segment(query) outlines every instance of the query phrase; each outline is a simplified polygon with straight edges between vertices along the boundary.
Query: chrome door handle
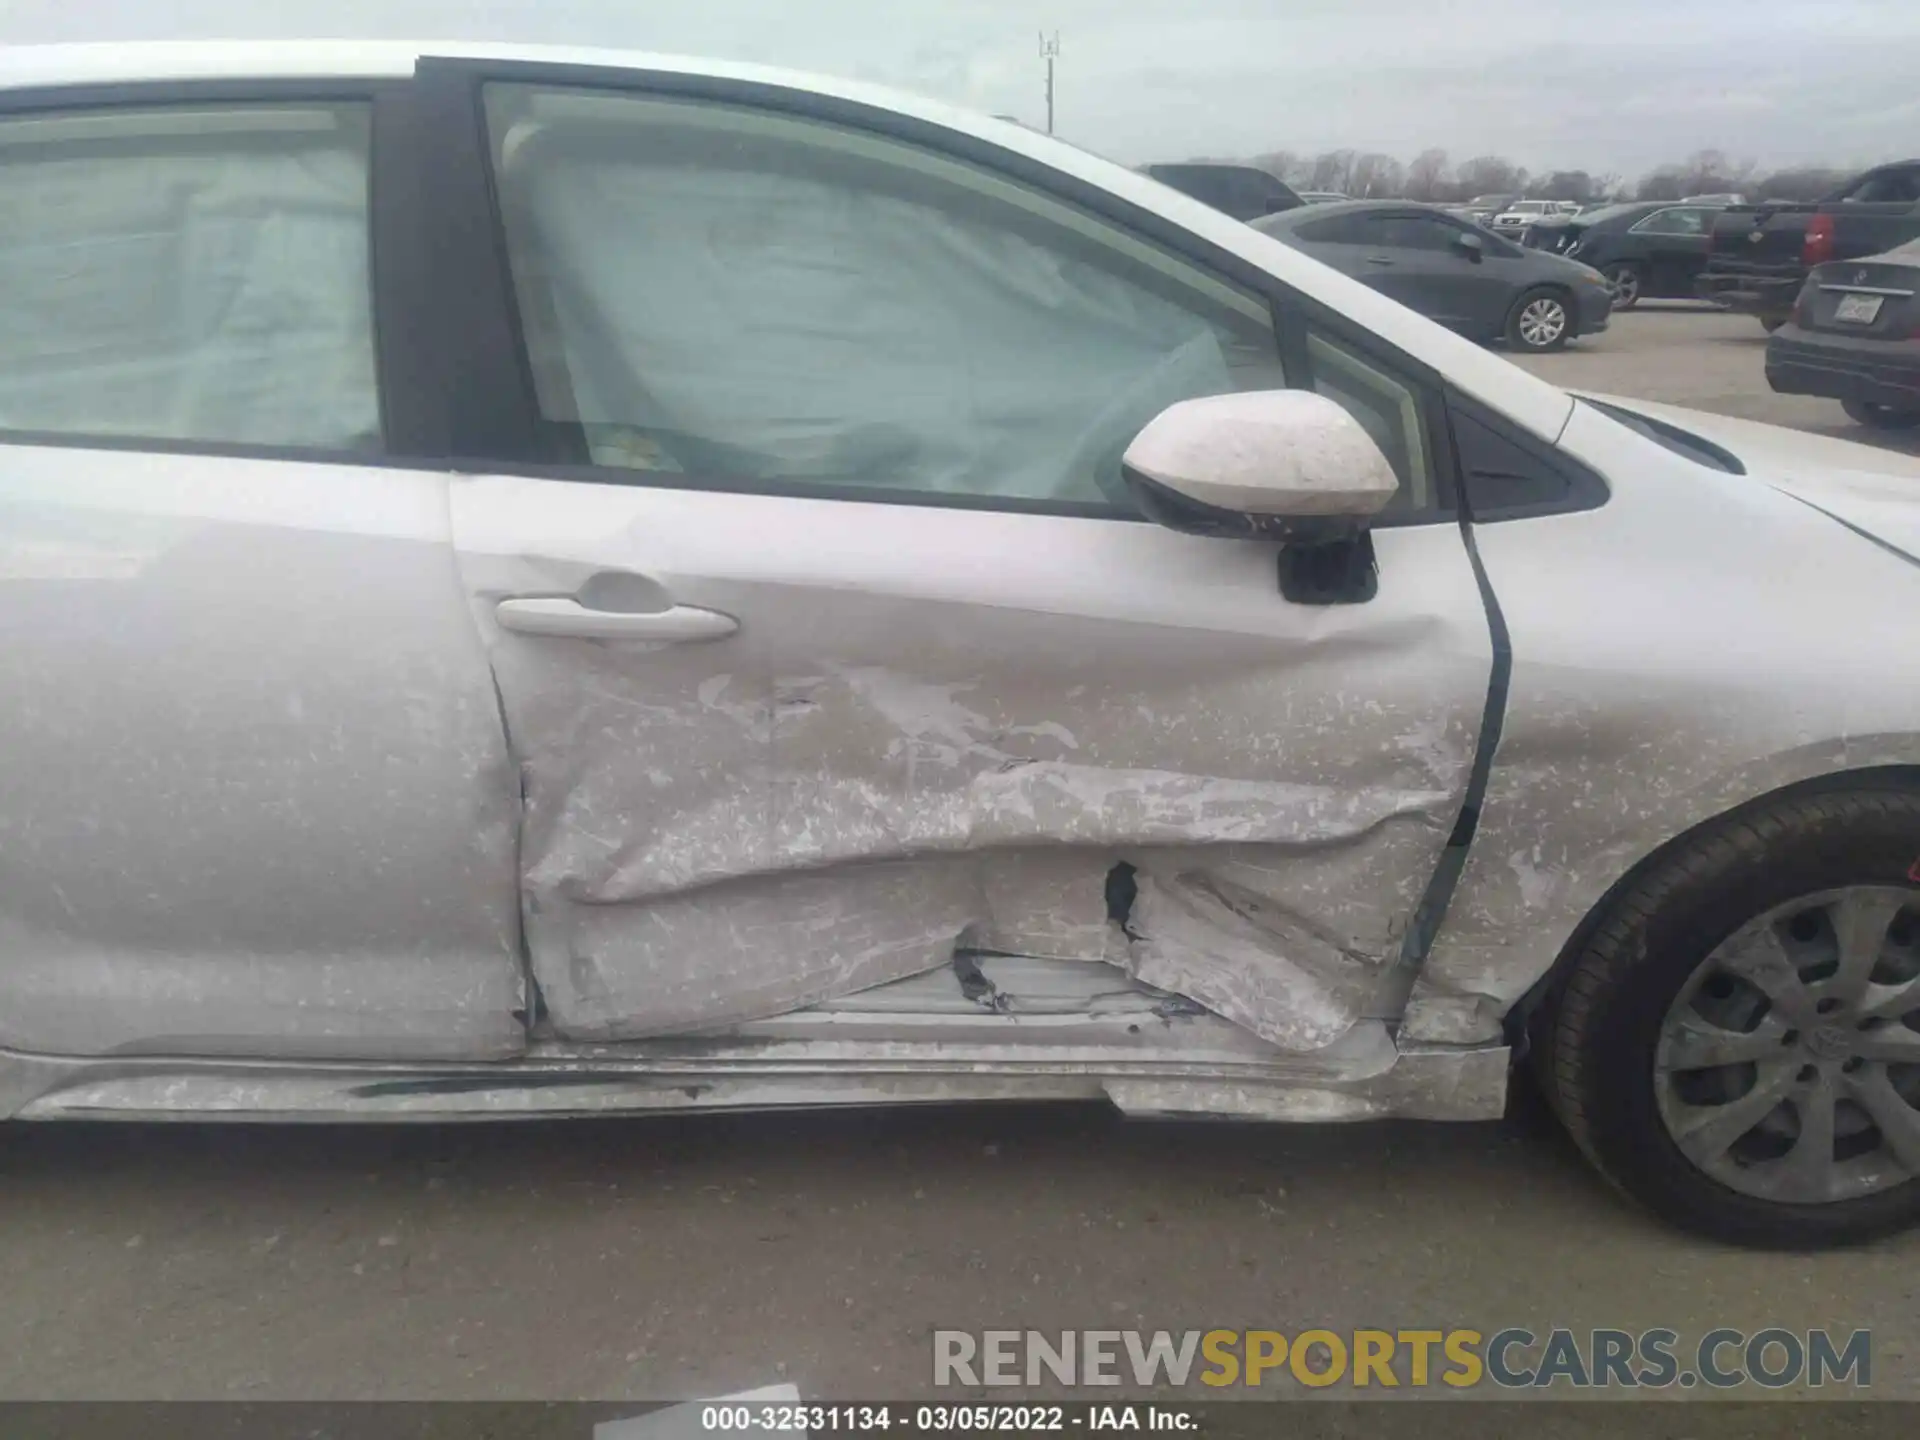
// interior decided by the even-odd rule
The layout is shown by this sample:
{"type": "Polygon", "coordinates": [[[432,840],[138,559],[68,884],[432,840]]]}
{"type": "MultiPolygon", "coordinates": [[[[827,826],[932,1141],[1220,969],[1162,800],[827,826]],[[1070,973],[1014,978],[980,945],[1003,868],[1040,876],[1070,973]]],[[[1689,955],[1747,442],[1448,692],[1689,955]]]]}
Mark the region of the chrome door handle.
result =
{"type": "Polygon", "coordinates": [[[633,612],[592,609],[568,597],[524,597],[502,600],[495,609],[496,619],[503,629],[524,635],[605,640],[639,640],[670,643],[690,643],[715,640],[734,634],[740,626],[732,616],[706,609],[677,605],[662,611],[633,612]]]}

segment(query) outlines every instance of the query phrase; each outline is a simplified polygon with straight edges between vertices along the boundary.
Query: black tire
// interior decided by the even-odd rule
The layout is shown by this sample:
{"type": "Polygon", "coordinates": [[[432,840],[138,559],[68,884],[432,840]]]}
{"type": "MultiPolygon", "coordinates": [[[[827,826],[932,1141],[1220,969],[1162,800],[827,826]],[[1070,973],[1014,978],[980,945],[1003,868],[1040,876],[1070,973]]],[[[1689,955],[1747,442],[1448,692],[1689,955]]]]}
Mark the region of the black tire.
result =
{"type": "Polygon", "coordinates": [[[1574,334],[1575,314],[1568,292],[1551,287],[1536,287],[1521,294],[1509,310],[1503,332],[1507,343],[1513,350],[1535,354],[1556,351],[1562,348],[1574,334]],[[1560,319],[1558,330],[1549,338],[1529,339],[1528,317],[1533,307],[1547,304],[1558,306],[1560,319]]]}
{"type": "Polygon", "coordinates": [[[1708,1176],[1681,1152],[1659,1114],[1653,1063],[1662,1025],[1681,988],[1715,947],[1749,921],[1796,897],[1854,885],[1900,885],[1914,890],[1913,915],[1920,901],[1920,789],[1862,784],[1859,788],[1808,793],[1751,806],[1679,842],[1612,899],[1533,1021],[1534,1065],[1550,1105],[1596,1168],[1619,1190],[1672,1224],[1703,1235],[1755,1247],[1809,1250],[1868,1241],[1920,1222],[1920,1179],[1833,1204],[1787,1203],[1744,1194],[1708,1176]]]}
{"type": "Polygon", "coordinates": [[[1898,431],[1920,428],[1920,407],[1905,409],[1869,402],[1849,400],[1842,402],[1843,411],[1857,423],[1871,428],[1898,431]]]}
{"type": "Polygon", "coordinates": [[[1604,273],[1613,294],[1612,308],[1616,312],[1624,312],[1635,308],[1641,299],[1644,288],[1645,276],[1641,267],[1631,262],[1620,262],[1608,267],[1604,273]]]}
{"type": "Polygon", "coordinates": [[[1758,317],[1761,325],[1768,335],[1783,327],[1790,317],[1779,315],[1762,315],[1758,317]]]}

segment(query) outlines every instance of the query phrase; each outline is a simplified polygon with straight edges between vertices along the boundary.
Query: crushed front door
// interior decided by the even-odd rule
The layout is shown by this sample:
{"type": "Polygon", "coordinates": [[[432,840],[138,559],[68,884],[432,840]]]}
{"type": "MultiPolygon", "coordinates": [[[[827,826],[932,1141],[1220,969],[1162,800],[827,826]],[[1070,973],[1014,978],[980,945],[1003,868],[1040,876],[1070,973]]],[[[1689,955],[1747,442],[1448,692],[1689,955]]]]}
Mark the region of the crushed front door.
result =
{"type": "Polygon", "coordinates": [[[1459,526],[1442,517],[1378,533],[1379,594],[1361,604],[1300,606],[1280,595],[1274,545],[1190,537],[1144,523],[1128,507],[1118,459],[1131,435],[1166,404],[1193,395],[1306,382],[1344,401],[1378,437],[1404,478],[1403,510],[1431,508],[1433,477],[1415,392],[1325,335],[1309,341],[1310,377],[1284,372],[1269,300],[1109,222],[975,165],[862,131],[724,103],[504,84],[485,87],[504,220],[540,411],[583,462],[570,478],[471,476],[452,483],[454,541],[491,653],[526,796],[522,864],[530,959],[554,1029],[579,1040],[660,1036],[769,1016],[951,963],[958,947],[1120,964],[1287,1047],[1323,1047],[1363,1012],[1440,856],[1466,788],[1491,669],[1487,622],[1459,526]]]}

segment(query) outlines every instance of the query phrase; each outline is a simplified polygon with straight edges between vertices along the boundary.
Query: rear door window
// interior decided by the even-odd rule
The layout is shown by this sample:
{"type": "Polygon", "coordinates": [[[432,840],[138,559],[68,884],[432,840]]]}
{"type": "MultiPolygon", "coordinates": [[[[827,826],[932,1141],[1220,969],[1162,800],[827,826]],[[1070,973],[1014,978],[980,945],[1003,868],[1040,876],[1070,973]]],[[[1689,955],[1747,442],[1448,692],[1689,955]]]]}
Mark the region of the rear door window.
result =
{"type": "Polygon", "coordinates": [[[1461,232],[1435,218],[1416,215],[1391,215],[1372,218],[1373,242],[1387,247],[1434,252],[1443,252],[1449,250],[1461,232]]]}
{"type": "Polygon", "coordinates": [[[0,431],[32,436],[127,438],[363,452],[381,449],[369,262],[369,113],[366,105],[305,103],[57,111],[0,119],[0,431]]]}

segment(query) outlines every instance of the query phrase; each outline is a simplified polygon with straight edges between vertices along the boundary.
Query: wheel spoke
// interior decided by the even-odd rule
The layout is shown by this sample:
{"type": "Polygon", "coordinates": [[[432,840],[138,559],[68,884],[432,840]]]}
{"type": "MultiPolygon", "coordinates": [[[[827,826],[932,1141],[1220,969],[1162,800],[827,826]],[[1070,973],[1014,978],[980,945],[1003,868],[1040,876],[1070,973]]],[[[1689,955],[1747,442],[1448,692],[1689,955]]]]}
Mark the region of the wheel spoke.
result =
{"type": "Polygon", "coordinates": [[[1666,1133],[1693,1167],[1733,1190],[1775,1205],[1826,1205],[1920,1181],[1920,1091],[1908,1083],[1920,1074],[1920,974],[1916,974],[1905,928],[1920,916],[1912,890],[1863,883],[1799,895],[1765,910],[1702,956],[1667,1006],[1651,1059],[1659,1116],[1666,1133]]]}
{"type": "Polygon", "coordinates": [[[1756,1029],[1746,1033],[1717,1026],[1695,1013],[1687,1013],[1670,1022],[1661,1039],[1655,1066],[1661,1072],[1693,1071],[1760,1061],[1779,1057],[1787,1027],[1776,1017],[1768,1015],[1756,1029]]]}
{"type": "Polygon", "coordinates": [[[1834,1149],[1838,1095],[1832,1082],[1822,1075],[1792,1101],[1799,1121],[1799,1133],[1791,1150],[1778,1161],[1756,1169],[1756,1188],[1761,1188],[1773,1198],[1800,1203],[1821,1203],[1833,1198],[1835,1161],[1834,1149]]]}
{"type": "Polygon", "coordinates": [[[1846,1077],[1850,1093],[1868,1113],[1895,1159],[1909,1173],[1920,1174],[1920,1112],[1911,1107],[1896,1089],[1883,1069],[1873,1068],[1846,1077]]]}
{"type": "Polygon", "coordinates": [[[1863,1019],[1873,1018],[1898,1020],[1920,1010],[1920,980],[1913,980],[1897,985],[1871,986],[1857,1007],[1857,1015],[1863,1019]]]}
{"type": "Polygon", "coordinates": [[[1733,1144],[1746,1135],[1779,1105],[1794,1085],[1798,1067],[1790,1062],[1762,1066],[1755,1084],[1746,1094],[1723,1105],[1682,1107],[1673,1118],[1673,1134],[1682,1151],[1704,1168],[1713,1169],[1733,1144]]]}
{"type": "Polygon", "coordinates": [[[1867,993],[1871,976],[1881,956],[1891,924],[1903,908],[1906,896],[1898,892],[1850,891],[1834,905],[1831,916],[1838,947],[1838,969],[1835,975],[1821,986],[1822,993],[1857,1002],[1867,993]]]}
{"type": "Polygon", "coordinates": [[[1762,924],[1726,943],[1716,954],[1715,959],[1723,969],[1746,980],[1760,990],[1789,1024],[1804,1025],[1814,1016],[1814,1000],[1772,924],[1762,924]]]}
{"type": "Polygon", "coordinates": [[[1904,1064],[1920,1064],[1920,1033],[1903,1024],[1895,1023],[1864,1032],[1859,1036],[1854,1055],[1860,1059],[1873,1062],[1904,1064]]]}

